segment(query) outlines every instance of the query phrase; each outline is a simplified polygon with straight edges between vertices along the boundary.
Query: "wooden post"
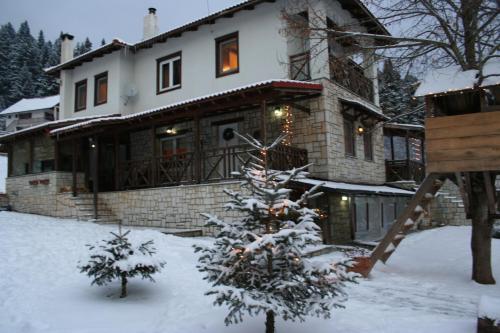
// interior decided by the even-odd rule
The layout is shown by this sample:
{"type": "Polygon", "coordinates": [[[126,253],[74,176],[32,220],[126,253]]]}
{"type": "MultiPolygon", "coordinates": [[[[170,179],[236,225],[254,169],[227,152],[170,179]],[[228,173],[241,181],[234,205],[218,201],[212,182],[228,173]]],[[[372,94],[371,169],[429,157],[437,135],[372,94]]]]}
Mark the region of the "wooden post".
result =
{"type": "Polygon", "coordinates": [[[392,135],[390,136],[391,156],[391,160],[393,161],[395,160],[394,147],[394,136],[392,135]]]}
{"type": "Polygon", "coordinates": [[[90,143],[91,163],[91,168],[93,184],[93,201],[94,215],[94,219],[98,220],[98,148],[99,150],[98,142],[98,138],[94,137],[90,143]]]}
{"type": "Polygon", "coordinates": [[[73,197],[76,197],[78,193],[77,192],[77,141],[75,138],[72,142],[73,147],[72,158],[72,193],[73,197]]]}
{"type": "Polygon", "coordinates": [[[13,142],[10,142],[8,145],[8,175],[9,177],[13,175],[13,142]]]}
{"type": "Polygon", "coordinates": [[[59,143],[56,138],[56,140],[52,141],[54,142],[54,171],[59,171],[60,169],[59,151],[59,143]]]}
{"type": "Polygon", "coordinates": [[[31,138],[29,140],[29,160],[28,173],[33,173],[34,167],[33,169],[34,159],[34,140],[35,139],[31,138]]]}
{"type": "Polygon", "coordinates": [[[262,100],[261,103],[261,129],[260,127],[261,133],[261,140],[264,145],[268,144],[267,143],[267,104],[266,100],[262,100]]]}
{"type": "Polygon", "coordinates": [[[194,119],[194,158],[195,168],[194,172],[195,176],[195,181],[196,183],[200,183],[202,178],[201,173],[201,138],[200,119],[199,114],[200,113],[196,112],[193,121],[194,119]]]}
{"type": "Polygon", "coordinates": [[[115,173],[114,186],[115,190],[120,190],[120,184],[119,155],[120,142],[118,133],[114,133],[114,165],[115,173]]]}
{"type": "Polygon", "coordinates": [[[157,162],[158,164],[157,157],[156,126],[153,125],[151,128],[152,151],[152,160],[151,171],[152,173],[151,178],[152,186],[156,186],[157,182],[157,162]]]}

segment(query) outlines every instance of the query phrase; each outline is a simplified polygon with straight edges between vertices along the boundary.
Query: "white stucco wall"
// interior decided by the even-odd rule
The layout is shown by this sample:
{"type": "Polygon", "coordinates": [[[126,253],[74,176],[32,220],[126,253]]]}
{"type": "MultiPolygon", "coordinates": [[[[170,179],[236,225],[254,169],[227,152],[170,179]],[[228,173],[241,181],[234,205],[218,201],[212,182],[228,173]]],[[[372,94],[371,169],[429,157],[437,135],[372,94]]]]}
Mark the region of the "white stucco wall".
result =
{"type": "Polygon", "coordinates": [[[280,32],[282,25],[280,10],[282,3],[279,1],[275,3],[266,3],[256,6],[254,10],[237,12],[232,18],[221,18],[212,25],[203,25],[196,31],[182,33],[182,37],[169,39],[164,43],[159,43],[148,49],[142,49],[134,54],[129,51],[117,51],[62,73],[61,104],[61,119],[77,117],[118,113],[125,114],[134,113],[184,100],[270,79],[288,79],[288,60],[286,39],[280,32]],[[215,71],[215,38],[238,31],[239,37],[239,73],[217,78],[215,71]],[[156,93],[156,60],[160,58],[182,50],[182,88],[158,95],[156,93]],[[94,107],[94,76],[108,70],[108,103],[94,107]],[[87,109],[74,113],[74,83],[87,78],[87,109]],[[125,91],[128,85],[134,85],[139,93],[125,105],[125,91]]]}

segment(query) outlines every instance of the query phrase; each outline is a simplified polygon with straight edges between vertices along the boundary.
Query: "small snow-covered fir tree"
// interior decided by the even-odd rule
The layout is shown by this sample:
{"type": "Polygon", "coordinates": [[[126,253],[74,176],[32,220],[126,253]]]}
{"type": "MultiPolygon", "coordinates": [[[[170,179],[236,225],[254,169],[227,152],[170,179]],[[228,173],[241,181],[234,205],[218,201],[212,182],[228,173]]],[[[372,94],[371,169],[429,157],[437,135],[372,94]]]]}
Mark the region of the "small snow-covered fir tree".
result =
{"type": "Polygon", "coordinates": [[[127,285],[128,279],[137,276],[155,282],[151,275],[158,272],[164,267],[165,263],[155,259],[153,256],[156,250],[153,246],[152,239],[146,242],[134,244],[127,236],[130,232],[130,230],[122,234],[120,229],[118,234],[111,232],[112,237],[93,244],[88,244],[90,258],[86,264],[79,267],[81,272],[86,274],[94,280],[90,284],[104,285],[109,283],[116,279],[121,279],[121,293],[120,297],[123,298],[127,296],[127,285]]]}
{"type": "Polygon", "coordinates": [[[206,295],[216,295],[214,304],[229,306],[229,313],[225,319],[226,325],[242,321],[244,314],[254,315],[266,313],[266,333],[274,332],[275,314],[286,320],[303,320],[310,315],[328,318],[333,307],[341,307],[347,296],[343,287],[347,281],[354,282],[355,273],[347,273],[348,261],[341,261],[335,265],[323,263],[302,257],[306,247],[310,248],[321,243],[319,233],[320,229],[314,221],[318,216],[314,210],[306,207],[307,201],[322,193],[316,193],[317,186],[306,192],[297,200],[290,200],[291,189],[286,188],[290,181],[307,176],[306,166],[287,171],[276,171],[269,168],[268,156],[272,151],[285,137],[281,137],[267,147],[251,137],[243,138],[259,152],[261,156],[253,155],[249,167],[242,167],[238,175],[244,179],[241,185],[243,192],[224,190],[230,199],[225,208],[230,211],[238,212],[241,217],[234,221],[224,221],[213,215],[205,214],[208,226],[216,227],[220,230],[212,246],[195,246],[195,250],[201,252],[198,268],[212,285],[206,295]]]}

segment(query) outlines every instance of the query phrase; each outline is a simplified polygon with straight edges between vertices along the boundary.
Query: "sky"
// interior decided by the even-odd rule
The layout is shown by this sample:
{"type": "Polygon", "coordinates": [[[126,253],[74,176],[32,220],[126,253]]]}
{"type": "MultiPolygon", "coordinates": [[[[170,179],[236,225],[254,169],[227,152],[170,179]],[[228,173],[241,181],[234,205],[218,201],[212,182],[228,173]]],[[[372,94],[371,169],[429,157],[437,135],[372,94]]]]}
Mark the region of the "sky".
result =
{"type": "Polygon", "coordinates": [[[0,0],[0,24],[11,22],[17,30],[20,23],[26,20],[28,21],[33,35],[37,36],[39,30],[43,30],[47,39],[55,40],[61,31],[74,35],[76,41],[83,41],[87,36],[96,47],[103,37],[107,42],[118,37],[130,43],[139,41],[142,37],[143,23],[143,18],[147,13],[149,7],[157,8],[159,32],[165,31],[206,15],[213,12],[243,1],[241,0],[208,0],[208,7],[207,0],[86,0],[82,1],[72,0],[0,0]]]}

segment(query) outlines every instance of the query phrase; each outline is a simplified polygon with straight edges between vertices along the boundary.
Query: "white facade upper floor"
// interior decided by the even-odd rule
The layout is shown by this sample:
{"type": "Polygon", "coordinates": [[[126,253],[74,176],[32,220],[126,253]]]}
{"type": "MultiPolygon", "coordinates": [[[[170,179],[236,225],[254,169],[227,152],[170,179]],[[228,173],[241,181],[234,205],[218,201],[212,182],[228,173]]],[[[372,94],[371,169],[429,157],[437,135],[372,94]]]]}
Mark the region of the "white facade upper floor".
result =
{"type": "MultiPolygon", "coordinates": [[[[76,58],[72,58],[72,36],[67,35],[63,42],[62,63],[48,70],[50,74],[60,75],[60,119],[100,115],[130,114],[271,79],[290,79],[290,56],[309,51],[309,40],[300,40],[285,33],[287,25],[283,17],[283,9],[291,7],[290,0],[264,1],[250,0],[190,24],[131,45],[118,40],[76,58]]],[[[312,16],[319,13],[338,26],[349,25],[351,30],[365,32],[368,28],[357,24],[360,11],[366,11],[365,7],[356,1],[336,0],[317,0],[308,8],[299,9],[312,16]]],[[[329,77],[328,52],[319,53],[310,60],[309,81],[329,77]]],[[[157,17],[153,8],[145,18],[145,36],[154,34],[157,17]]],[[[376,65],[372,63],[364,72],[370,74],[377,96],[376,65]]],[[[329,47],[328,41],[324,40],[326,47],[334,52],[342,52],[339,48],[329,47]]]]}

